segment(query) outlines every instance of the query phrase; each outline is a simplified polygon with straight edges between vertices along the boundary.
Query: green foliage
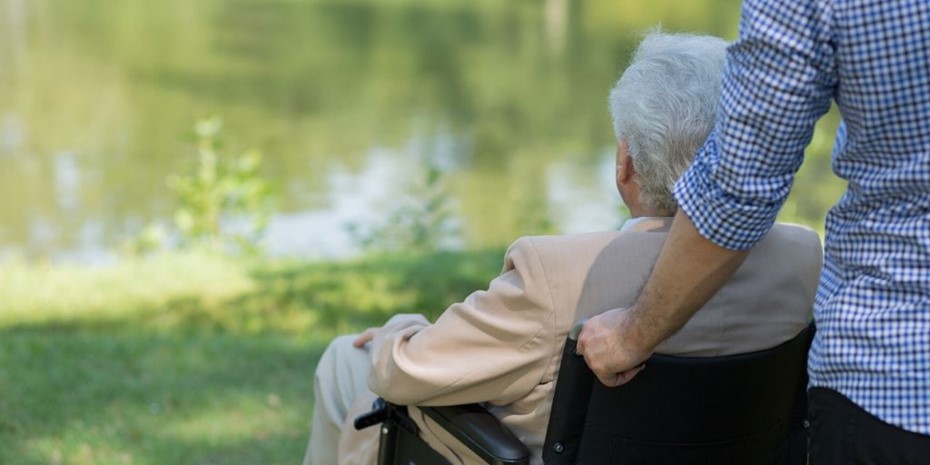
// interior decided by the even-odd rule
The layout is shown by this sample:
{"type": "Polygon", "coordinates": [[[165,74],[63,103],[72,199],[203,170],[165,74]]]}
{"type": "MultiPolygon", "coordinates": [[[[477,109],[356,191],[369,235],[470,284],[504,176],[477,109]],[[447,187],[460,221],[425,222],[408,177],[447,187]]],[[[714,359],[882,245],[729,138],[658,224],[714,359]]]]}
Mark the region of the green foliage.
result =
{"type": "Polygon", "coordinates": [[[252,335],[257,334],[322,335],[328,337],[344,332],[382,323],[395,313],[416,312],[436,316],[450,304],[485,286],[500,269],[503,250],[491,249],[485,251],[394,254],[373,255],[356,261],[307,263],[298,261],[252,260],[207,253],[166,253],[139,259],[128,259],[109,267],[47,266],[13,262],[0,270],[0,295],[4,296],[4,305],[0,310],[0,328],[9,326],[76,325],[83,327],[106,327],[127,322],[162,331],[198,332],[203,331],[252,335]]]}
{"type": "Polygon", "coordinates": [[[271,214],[270,199],[270,185],[260,176],[261,156],[257,151],[250,151],[236,158],[220,153],[221,141],[218,137],[223,123],[217,116],[197,122],[195,129],[197,140],[197,164],[195,173],[187,175],[172,175],[167,179],[168,186],[176,196],[179,206],[174,216],[174,221],[184,245],[205,243],[226,249],[230,248],[253,251],[265,228],[271,214]]]}
{"type": "Polygon", "coordinates": [[[121,243],[119,248],[125,255],[132,256],[144,256],[162,249],[167,243],[169,232],[163,225],[155,223],[147,225],[135,236],[121,243]]]}
{"type": "Polygon", "coordinates": [[[231,156],[222,152],[223,144],[219,136],[222,128],[222,120],[216,116],[197,121],[194,132],[197,158],[188,174],[173,174],[168,176],[166,183],[177,205],[173,215],[173,229],[157,223],[146,225],[138,235],[121,245],[121,250],[131,256],[143,255],[163,249],[171,237],[176,237],[180,248],[196,248],[224,252],[246,252],[252,254],[259,252],[259,242],[273,213],[272,185],[261,176],[262,157],[259,152],[252,150],[238,156],[231,156]]]}
{"type": "Polygon", "coordinates": [[[95,267],[59,264],[54,266],[21,262],[6,263],[0,270],[0,294],[3,298],[3,304],[0,308],[0,326],[55,324],[59,323],[104,324],[129,318],[139,318],[150,313],[169,312],[174,302],[196,295],[204,302],[221,301],[249,291],[253,285],[244,260],[212,253],[199,252],[169,252],[142,258],[127,258],[114,265],[95,267]]]}
{"type": "Polygon", "coordinates": [[[451,195],[448,188],[446,174],[435,165],[429,164],[410,185],[406,193],[396,200],[383,221],[363,225],[350,223],[348,230],[353,239],[364,248],[371,251],[431,252],[443,249],[449,244],[455,242],[459,237],[459,232],[455,226],[451,195]]]}

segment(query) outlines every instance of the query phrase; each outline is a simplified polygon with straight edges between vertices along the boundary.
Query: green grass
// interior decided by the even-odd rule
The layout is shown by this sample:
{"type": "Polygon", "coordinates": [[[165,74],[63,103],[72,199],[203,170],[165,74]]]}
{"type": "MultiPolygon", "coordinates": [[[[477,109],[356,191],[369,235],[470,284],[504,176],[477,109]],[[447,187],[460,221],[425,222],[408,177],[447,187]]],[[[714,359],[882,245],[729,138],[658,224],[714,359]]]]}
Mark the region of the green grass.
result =
{"type": "Polygon", "coordinates": [[[483,286],[500,268],[501,250],[483,252],[374,257],[346,263],[321,263],[241,261],[206,255],[168,255],[101,268],[59,267],[9,263],[0,272],[0,464],[294,464],[302,459],[312,405],[312,372],[327,342],[335,335],[377,324],[396,312],[423,312],[434,317],[452,302],[483,286]]]}

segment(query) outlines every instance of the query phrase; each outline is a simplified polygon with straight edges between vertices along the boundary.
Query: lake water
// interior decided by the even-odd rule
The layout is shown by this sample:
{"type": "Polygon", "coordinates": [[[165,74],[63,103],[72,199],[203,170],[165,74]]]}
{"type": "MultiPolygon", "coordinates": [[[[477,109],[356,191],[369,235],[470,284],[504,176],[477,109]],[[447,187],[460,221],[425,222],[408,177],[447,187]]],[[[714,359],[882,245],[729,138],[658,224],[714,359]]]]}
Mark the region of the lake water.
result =
{"type": "MultiPolygon", "coordinates": [[[[344,257],[359,250],[349,229],[378,227],[397,208],[422,196],[417,184],[429,166],[441,170],[456,231],[449,244],[469,247],[500,246],[525,233],[586,231],[616,227],[623,217],[612,179],[614,142],[605,100],[643,30],[661,23],[666,30],[715,34],[733,40],[740,2],[713,0],[574,1],[286,0],[0,0],[0,256],[94,263],[113,259],[117,245],[149,223],[168,223],[175,204],[164,181],[169,174],[189,169],[196,153],[186,137],[197,118],[219,114],[225,122],[223,137],[231,154],[254,148],[264,153],[264,173],[278,189],[278,213],[271,221],[265,244],[271,254],[313,257],[344,257]]],[[[815,192],[791,208],[802,218],[817,218],[830,200],[815,192]]],[[[829,156],[822,156],[816,176],[827,176],[829,156]]]]}

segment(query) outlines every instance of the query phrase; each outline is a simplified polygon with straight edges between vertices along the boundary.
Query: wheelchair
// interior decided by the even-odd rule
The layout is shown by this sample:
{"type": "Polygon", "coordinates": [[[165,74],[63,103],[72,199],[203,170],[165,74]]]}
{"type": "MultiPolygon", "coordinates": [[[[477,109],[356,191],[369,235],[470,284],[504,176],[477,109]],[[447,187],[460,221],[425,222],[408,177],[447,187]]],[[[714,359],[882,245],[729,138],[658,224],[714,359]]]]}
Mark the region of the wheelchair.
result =
{"type": "MultiPolygon", "coordinates": [[[[581,322],[572,329],[565,343],[542,456],[546,465],[662,465],[806,465],[808,437],[806,356],[815,331],[813,324],[788,341],[773,348],[750,353],[716,357],[683,357],[655,354],[646,363],[646,368],[627,384],[611,389],[599,383],[575,348],[581,327],[581,322]]],[[[420,408],[420,410],[490,465],[528,465],[531,454],[524,444],[480,404],[420,408]]],[[[381,424],[378,465],[445,465],[450,463],[418,437],[418,427],[407,413],[407,408],[378,399],[370,412],[355,419],[356,429],[381,424]]]]}

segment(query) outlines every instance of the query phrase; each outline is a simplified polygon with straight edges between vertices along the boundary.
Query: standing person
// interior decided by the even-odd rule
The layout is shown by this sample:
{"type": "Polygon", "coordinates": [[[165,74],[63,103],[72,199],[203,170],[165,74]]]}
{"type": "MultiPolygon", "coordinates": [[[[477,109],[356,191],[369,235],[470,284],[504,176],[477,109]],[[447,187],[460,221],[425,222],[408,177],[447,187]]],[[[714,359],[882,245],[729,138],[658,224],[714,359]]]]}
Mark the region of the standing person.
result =
{"type": "Polygon", "coordinates": [[[657,344],[676,331],[719,287],[770,228],[789,191],[816,122],[835,100],[844,119],[835,138],[833,171],[848,182],[848,189],[826,218],[825,264],[815,305],[816,336],[809,357],[813,463],[930,463],[930,0],[744,0],[738,41],[729,48],[717,125],[674,191],[681,208],[649,282],[631,308],[611,310],[588,322],[580,336],[580,350],[603,383],[614,386],[630,380],[657,344]]]}

